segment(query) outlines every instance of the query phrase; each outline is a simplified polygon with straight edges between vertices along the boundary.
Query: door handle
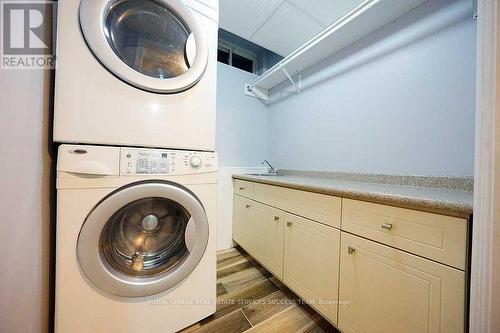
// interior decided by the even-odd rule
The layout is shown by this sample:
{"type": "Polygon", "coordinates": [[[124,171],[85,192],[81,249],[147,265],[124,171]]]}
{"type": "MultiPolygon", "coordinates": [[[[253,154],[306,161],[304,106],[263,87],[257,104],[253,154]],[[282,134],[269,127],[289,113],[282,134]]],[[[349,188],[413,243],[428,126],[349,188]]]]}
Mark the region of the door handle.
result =
{"type": "Polygon", "coordinates": [[[81,155],[82,154],[86,154],[89,152],[85,149],[77,148],[79,149],[74,149],[72,152],[75,154],[81,155]]]}
{"type": "Polygon", "coordinates": [[[354,247],[348,246],[348,254],[352,254],[351,255],[355,253],[356,249],[354,247]]]}
{"type": "Polygon", "coordinates": [[[287,222],[287,227],[291,227],[293,224],[292,222],[287,222]]]}
{"type": "Polygon", "coordinates": [[[250,204],[246,204],[245,206],[246,208],[250,208],[252,206],[250,204]]]}
{"type": "Polygon", "coordinates": [[[385,223],[381,225],[382,230],[383,229],[390,230],[393,228],[393,225],[389,223],[385,223]]]}
{"type": "Polygon", "coordinates": [[[184,234],[186,247],[190,253],[193,249],[195,245],[196,241],[196,227],[194,221],[195,220],[191,217],[188,222],[185,232],[185,236],[184,234]]]}
{"type": "Polygon", "coordinates": [[[275,221],[279,221],[280,217],[278,216],[274,216],[274,219],[275,221]]]}
{"type": "Polygon", "coordinates": [[[238,190],[243,191],[244,189],[244,187],[242,186],[238,188],[240,189],[238,190]]]}
{"type": "Polygon", "coordinates": [[[196,56],[196,44],[195,37],[193,33],[191,33],[188,37],[185,48],[185,54],[189,64],[189,66],[192,66],[195,60],[196,56]]]}

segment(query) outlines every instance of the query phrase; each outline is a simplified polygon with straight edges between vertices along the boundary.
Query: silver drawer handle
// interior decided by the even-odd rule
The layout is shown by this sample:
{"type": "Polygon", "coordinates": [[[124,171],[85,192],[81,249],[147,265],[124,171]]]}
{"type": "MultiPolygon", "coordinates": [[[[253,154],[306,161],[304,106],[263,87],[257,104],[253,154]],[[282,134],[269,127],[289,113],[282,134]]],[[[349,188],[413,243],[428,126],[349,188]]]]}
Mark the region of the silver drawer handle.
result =
{"type": "Polygon", "coordinates": [[[287,222],[287,227],[291,227],[293,224],[292,222],[287,222]]]}
{"type": "Polygon", "coordinates": [[[242,186],[238,188],[240,189],[238,190],[243,191],[244,189],[244,187],[242,186]]]}
{"type": "Polygon", "coordinates": [[[349,246],[348,249],[348,254],[354,254],[356,250],[354,247],[349,246]]]}
{"type": "Polygon", "coordinates": [[[246,208],[250,208],[252,206],[250,204],[246,204],[245,206],[246,208]]]}
{"type": "Polygon", "coordinates": [[[280,217],[278,216],[274,216],[274,219],[275,221],[279,221],[280,217]]]}
{"type": "Polygon", "coordinates": [[[385,223],[381,225],[382,230],[383,229],[390,230],[393,228],[393,225],[389,223],[385,223]]]}

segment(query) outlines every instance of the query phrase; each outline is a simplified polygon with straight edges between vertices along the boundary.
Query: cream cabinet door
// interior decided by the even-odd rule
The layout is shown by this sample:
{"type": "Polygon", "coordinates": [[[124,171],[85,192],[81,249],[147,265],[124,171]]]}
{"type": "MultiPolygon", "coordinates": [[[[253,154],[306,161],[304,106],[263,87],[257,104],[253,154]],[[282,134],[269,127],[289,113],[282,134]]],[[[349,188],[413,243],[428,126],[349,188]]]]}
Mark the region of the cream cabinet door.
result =
{"type": "Polygon", "coordinates": [[[284,212],[269,206],[255,202],[251,208],[250,212],[250,216],[253,235],[252,255],[256,259],[266,268],[277,277],[282,280],[283,264],[283,243],[284,221],[284,212]]]}
{"type": "Polygon", "coordinates": [[[285,240],[284,245],[285,256],[284,275],[284,283],[297,293],[300,297],[309,302],[318,311],[335,325],[337,321],[338,279],[339,273],[340,230],[303,218],[290,214],[286,214],[285,240]]]}
{"type": "Polygon", "coordinates": [[[464,331],[464,315],[465,281],[464,272],[432,261],[428,260],[349,234],[341,232],[341,252],[340,301],[345,303],[339,307],[339,326],[343,332],[370,333],[422,333],[426,332],[439,333],[455,333],[464,331]]]}
{"type": "Polygon", "coordinates": [[[242,197],[238,195],[234,195],[233,198],[233,240],[236,242],[249,253],[252,253],[252,232],[250,215],[250,211],[254,202],[246,198],[242,197]]]}

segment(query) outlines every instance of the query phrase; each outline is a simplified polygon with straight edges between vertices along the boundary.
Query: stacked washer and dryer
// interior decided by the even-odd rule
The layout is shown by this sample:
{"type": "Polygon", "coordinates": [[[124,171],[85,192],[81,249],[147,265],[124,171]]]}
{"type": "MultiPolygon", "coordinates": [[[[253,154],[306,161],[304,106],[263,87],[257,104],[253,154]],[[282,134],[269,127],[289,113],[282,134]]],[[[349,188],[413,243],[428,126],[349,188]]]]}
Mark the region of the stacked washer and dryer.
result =
{"type": "Polygon", "coordinates": [[[216,284],[215,222],[217,182],[217,157],[215,152],[216,68],[218,21],[218,0],[67,0],[58,2],[57,55],[54,121],[54,141],[59,143],[57,167],[57,221],[55,332],[176,332],[215,312],[216,284]]]}

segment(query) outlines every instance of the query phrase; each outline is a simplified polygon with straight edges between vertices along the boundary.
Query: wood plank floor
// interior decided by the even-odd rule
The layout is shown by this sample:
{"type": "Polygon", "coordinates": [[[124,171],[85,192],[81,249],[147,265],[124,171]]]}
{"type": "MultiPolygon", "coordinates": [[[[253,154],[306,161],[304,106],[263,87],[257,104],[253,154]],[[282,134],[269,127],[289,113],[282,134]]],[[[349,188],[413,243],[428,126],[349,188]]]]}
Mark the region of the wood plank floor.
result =
{"type": "Polygon", "coordinates": [[[180,332],[187,333],[209,333],[213,332],[222,333],[256,332],[277,333],[297,332],[312,333],[330,332],[339,333],[336,329],[310,307],[299,303],[299,298],[266,270],[257,262],[240,248],[235,248],[218,253],[217,266],[217,310],[214,314],[180,332]]]}

